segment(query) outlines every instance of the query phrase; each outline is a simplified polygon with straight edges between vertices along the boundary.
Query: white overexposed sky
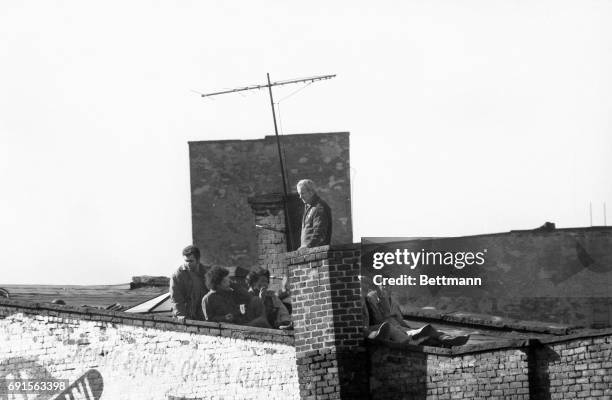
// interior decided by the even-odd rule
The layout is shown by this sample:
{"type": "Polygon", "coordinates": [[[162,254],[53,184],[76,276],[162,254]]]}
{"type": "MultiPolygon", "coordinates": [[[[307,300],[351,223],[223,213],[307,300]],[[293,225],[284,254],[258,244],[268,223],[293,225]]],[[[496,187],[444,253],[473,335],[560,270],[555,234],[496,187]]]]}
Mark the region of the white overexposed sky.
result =
{"type": "MultiPolygon", "coordinates": [[[[589,202],[593,203],[594,224],[603,225],[603,201],[608,203],[608,222],[612,221],[612,3],[608,1],[490,1],[307,1],[41,1],[5,0],[0,3],[0,283],[105,284],[128,282],[133,275],[169,275],[181,263],[180,251],[191,239],[188,140],[255,139],[274,133],[267,91],[227,95],[206,101],[196,94],[264,82],[268,71],[275,80],[336,73],[337,78],[313,84],[279,103],[283,133],[351,131],[354,240],[364,236],[452,236],[534,228],[549,220],[562,227],[589,226],[589,202]]],[[[301,87],[296,84],[275,89],[279,101],[301,87]]]]}

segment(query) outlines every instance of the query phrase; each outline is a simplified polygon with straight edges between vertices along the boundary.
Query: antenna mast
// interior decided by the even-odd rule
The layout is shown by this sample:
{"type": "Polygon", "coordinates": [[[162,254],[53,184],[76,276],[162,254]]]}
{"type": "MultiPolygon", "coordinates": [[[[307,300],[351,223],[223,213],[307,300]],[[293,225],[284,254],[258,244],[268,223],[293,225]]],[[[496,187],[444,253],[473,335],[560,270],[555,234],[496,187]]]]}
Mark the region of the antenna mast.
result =
{"type": "Polygon", "coordinates": [[[293,237],[290,220],[290,215],[288,207],[288,198],[287,179],[285,170],[284,159],[282,153],[275,112],[272,90],[272,86],[278,86],[306,82],[312,82],[331,79],[337,75],[325,75],[299,79],[294,79],[282,81],[278,81],[273,83],[270,80],[270,74],[267,72],[267,84],[247,86],[233,89],[205,94],[201,94],[201,97],[209,97],[219,95],[251,90],[268,88],[271,106],[278,152],[283,188],[283,200],[286,225],[286,230],[288,242],[288,249],[292,249],[295,243],[293,237]]]}

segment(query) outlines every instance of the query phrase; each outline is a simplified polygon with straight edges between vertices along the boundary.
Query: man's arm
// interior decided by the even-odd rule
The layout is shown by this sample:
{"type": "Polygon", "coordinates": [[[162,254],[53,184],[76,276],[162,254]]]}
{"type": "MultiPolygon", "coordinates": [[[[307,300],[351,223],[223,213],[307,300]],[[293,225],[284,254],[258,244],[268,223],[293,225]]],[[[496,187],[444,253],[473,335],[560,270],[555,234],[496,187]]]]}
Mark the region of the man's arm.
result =
{"type": "Polygon", "coordinates": [[[272,302],[273,306],[277,309],[276,321],[274,321],[275,325],[284,325],[291,324],[291,317],[287,309],[282,301],[278,297],[275,293],[271,293],[272,298],[272,302]]]}
{"type": "Polygon", "coordinates": [[[176,274],[171,277],[170,284],[170,299],[172,306],[174,316],[181,317],[187,317],[187,309],[186,294],[183,286],[178,278],[176,274]]]}
{"type": "Polygon", "coordinates": [[[289,297],[290,297],[290,287],[289,278],[285,275],[282,280],[281,287],[278,291],[277,295],[280,300],[283,300],[289,297]]]}

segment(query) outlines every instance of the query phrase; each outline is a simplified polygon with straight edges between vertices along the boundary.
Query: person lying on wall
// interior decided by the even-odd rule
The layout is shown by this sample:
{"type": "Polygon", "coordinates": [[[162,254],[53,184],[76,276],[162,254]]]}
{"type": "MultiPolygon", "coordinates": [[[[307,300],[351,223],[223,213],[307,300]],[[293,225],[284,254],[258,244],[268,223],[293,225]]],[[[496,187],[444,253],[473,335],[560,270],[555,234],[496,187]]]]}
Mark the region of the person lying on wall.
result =
{"type": "Polygon", "coordinates": [[[210,290],[202,300],[202,309],[205,320],[213,322],[223,322],[258,327],[269,328],[271,327],[267,320],[266,316],[264,303],[260,297],[251,295],[237,287],[232,288],[230,282],[229,271],[223,267],[215,266],[210,269],[206,274],[206,283],[210,290]]]}
{"type": "Polygon", "coordinates": [[[363,276],[361,278],[363,292],[366,296],[363,300],[364,321],[366,322],[365,333],[369,339],[405,344],[444,347],[462,346],[469,341],[469,335],[452,336],[438,330],[429,324],[417,328],[409,325],[403,318],[399,306],[393,299],[387,288],[375,286],[369,277],[363,276]]]}
{"type": "Polygon", "coordinates": [[[270,281],[270,273],[267,269],[256,267],[246,276],[246,282],[249,287],[248,291],[251,296],[262,300],[264,305],[266,318],[269,324],[276,329],[290,329],[292,325],[291,317],[287,309],[283,303],[279,298],[274,291],[268,289],[270,281]]]}

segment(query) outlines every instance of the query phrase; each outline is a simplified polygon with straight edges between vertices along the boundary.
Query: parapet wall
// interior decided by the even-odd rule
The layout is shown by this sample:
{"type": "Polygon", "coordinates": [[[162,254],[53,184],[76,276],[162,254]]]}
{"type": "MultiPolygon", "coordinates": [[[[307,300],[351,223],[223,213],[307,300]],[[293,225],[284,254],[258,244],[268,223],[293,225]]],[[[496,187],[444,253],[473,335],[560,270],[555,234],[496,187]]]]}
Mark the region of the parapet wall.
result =
{"type": "Polygon", "coordinates": [[[579,398],[612,399],[612,329],[607,329],[596,335],[575,335],[564,338],[543,341],[542,346],[534,347],[530,370],[535,371],[532,375],[534,385],[535,397],[539,399],[558,399],[579,398]]]}
{"type": "Polygon", "coordinates": [[[457,398],[466,399],[475,398],[498,399],[512,398],[519,400],[529,400],[528,358],[526,353],[517,349],[506,349],[453,357],[448,355],[424,351],[403,349],[398,347],[375,346],[371,348],[371,357],[372,373],[370,384],[373,399],[377,400],[406,399],[446,399],[457,398]]]}
{"type": "Polygon", "coordinates": [[[98,370],[103,380],[103,399],[190,399],[201,398],[232,399],[299,399],[299,393],[295,350],[291,333],[267,329],[248,328],[234,325],[192,321],[181,323],[170,318],[141,316],[132,314],[61,306],[34,304],[1,299],[0,307],[0,390],[6,379],[67,379],[72,383],[90,369],[98,370]]]}
{"type": "Polygon", "coordinates": [[[373,400],[418,399],[488,399],[492,400],[511,399],[523,400],[574,399],[582,398],[597,399],[610,399],[612,395],[612,330],[603,330],[599,332],[562,337],[547,341],[493,346],[486,348],[470,346],[456,350],[431,348],[403,347],[391,345],[372,344],[369,348],[371,367],[370,389],[373,400]]]}

